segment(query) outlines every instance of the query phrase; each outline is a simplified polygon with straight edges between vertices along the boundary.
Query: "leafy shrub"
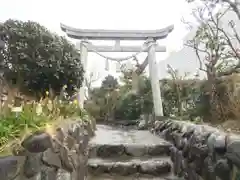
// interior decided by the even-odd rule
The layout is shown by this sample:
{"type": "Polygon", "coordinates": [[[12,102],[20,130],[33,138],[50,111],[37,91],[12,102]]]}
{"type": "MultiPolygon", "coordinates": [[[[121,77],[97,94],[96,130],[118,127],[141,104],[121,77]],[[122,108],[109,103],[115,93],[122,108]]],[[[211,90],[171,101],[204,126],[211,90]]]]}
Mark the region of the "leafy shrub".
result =
{"type": "Polygon", "coordinates": [[[28,93],[34,96],[42,97],[43,93],[50,88],[58,95],[63,85],[67,84],[69,93],[74,92],[74,84],[78,87],[82,84],[83,78],[83,68],[80,59],[79,60],[80,55],[76,48],[65,38],[49,31],[48,29],[36,22],[15,20],[9,19],[0,26],[0,32],[4,32],[6,34],[3,38],[6,45],[4,49],[0,49],[0,54],[4,56],[0,63],[2,71],[4,69],[4,76],[7,81],[12,84],[25,94],[28,93]]]}
{"type": "Polygon", "coordinates": [[[121,100],[120,104],[116,109],[115,113],[115,117],[116,119],[133,120],[138,119],[140,117],[142,108],[141,105],[142,105],[141,101],[141,97],[140,99],[139,96],[129,93],[131,94],[129,94],[121,100]]]}
{"type": "Polygon", "coordinates": [[[71,117],[84,116],[87,114],[79,108],[77,100],[72,101],[68,102],[69,101],[63,101],[58,98],[52,99],[47,96],[36,103],[36,101],[27,102],[23,100],[20,106],[16,107],[14,106],[15,102],[13,102],[10,104],[7,103],[3,105],[1,109],[0,120],[0,147],[4,146],[7,143],[11,140],[17,139],[21,137],[25,133],[25,130],[29,131],[33,131],[38,130],[46,126],[52,122],[66,118],[71,117]]]}

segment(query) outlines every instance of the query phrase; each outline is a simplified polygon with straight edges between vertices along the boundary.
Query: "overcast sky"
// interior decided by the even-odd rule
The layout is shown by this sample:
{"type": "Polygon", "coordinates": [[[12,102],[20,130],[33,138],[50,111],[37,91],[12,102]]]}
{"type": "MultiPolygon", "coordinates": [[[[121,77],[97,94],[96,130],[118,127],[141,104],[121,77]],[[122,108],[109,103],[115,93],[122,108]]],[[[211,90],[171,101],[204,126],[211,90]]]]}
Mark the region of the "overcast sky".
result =
{"type": "MultiPolygon", "coordinates": [[[[182,17],[189,20],[190,9],[188,4],[183,0],[105,0],[43,0],[39,1],[31,0],[7,0],[9,1],[1,0],[0,21],[4,21],[10,18],[24,20],[33,20],[38,22],[45,26],[49,29],[61,35],[64,35],[60,28],[60,22],[77,28],[94,29],[127,29],[148,30],[160,29],[170,25],[174,24],[175,28],[174,30],[167,39],[158,43],[167,45],[168,51],[165,53],[157,53],[157,61],[164,60],[171,51],[179,49],[182,45],[182,39],[187,33],[186,29],[181,21],[182,17]]],[[[104,70],[104,60],[96,55],[90,53],[88,68],[89,70],[100,71],[103,75],[107,74],[104,70]]],[[[114,54],[107,54],[107,55],[120,57],[128,55],[124,53],[120,54],[116,53],[114,54]]],[[[144,59],[145,55],[140,55],[139,59],[144,59]]],[[[110,70],[113,72],[115,71],[114,67],[110,70]]],[[[102,42],[96,42],[96,44],[102,44],[102,42]]]]}

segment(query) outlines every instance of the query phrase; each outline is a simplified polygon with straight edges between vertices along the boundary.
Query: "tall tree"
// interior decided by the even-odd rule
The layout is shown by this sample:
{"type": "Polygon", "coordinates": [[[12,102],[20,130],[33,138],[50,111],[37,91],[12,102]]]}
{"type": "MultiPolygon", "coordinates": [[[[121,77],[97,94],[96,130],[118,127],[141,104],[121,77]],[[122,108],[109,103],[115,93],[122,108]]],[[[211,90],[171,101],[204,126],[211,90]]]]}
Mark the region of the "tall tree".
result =
{"type": "MultiPolygon", "coordinates": [[[[221,106],[218,93],[216,87],[217,82],[218,78],[225,75],[229,75],[240,71],[240,56],[238,48],[240,47],[240,37],[236,29],[234,20],[230,20],[226,19],[228,13],[233,13],[230,7],[225,8],[221,9],[218,13],[214,14],[213,7],[206,3],[204,7],[198,8],[194,11],[196,17],[200,23],[200,26],[196,33],[194,39],[189,41],[186,45],[193,48],[198,58],[200,66],[200,70],[205,71],[207,75],[208,83],[208,89],[210,101],[213,106],[212,112],[215,112],[214,117],[223,118],[223,110],[221,106]]],[[[236,17],[235,21],[240,21],[236,17]]]]}
{"type": "Polygon", "coordinates": [[[110,75],[108,75],[108,77],[107,75],[103,81],[102,80],[102,85],[100,86],[104,89],[107,89],[112,90],[117,88],[118,87],[118,83],[117,79],[110,75]]]}
{"type": "Polygon", "coordinates": [[[42,93],[51,87],[56,93],[60,92],[62,85],[68,85],[68,91],[73,90],[73,86],[80,86],[83,80],[83,68],[79,58],[79,54],[72,44],[67,41],[67,39],[56,34],[52,33],[43,26],[35,22],[31,21],[23,22],[23,21],[8,19],[0,28],[0,30],[7,34],[4,38],[6,45],[2,52],[4,56],[3,66],[4,70],[4,75],[7,80],[10,81],[22,90],[26,92],[38,92],[42,93]]]}

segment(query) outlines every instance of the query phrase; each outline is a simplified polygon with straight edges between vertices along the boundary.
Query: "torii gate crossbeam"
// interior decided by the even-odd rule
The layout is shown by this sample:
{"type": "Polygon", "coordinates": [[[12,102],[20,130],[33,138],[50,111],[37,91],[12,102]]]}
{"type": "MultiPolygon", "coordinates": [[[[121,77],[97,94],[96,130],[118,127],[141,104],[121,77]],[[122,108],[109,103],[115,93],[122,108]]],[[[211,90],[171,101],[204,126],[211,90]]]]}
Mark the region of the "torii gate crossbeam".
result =
{"type": "MultiPolygon", "coordinates": [[[[159,30],[101,30],[79,29],[68,26],[61,24],[61,29],[66,32],[67,36],[72,38],[82,40],[81,46],[76,48],[80,48],[81,58],[84,68],[86,67],[88,50],[86,45],[84,41],[87,40],[115,40],[116,43],[115,46],[95,46],[91,44],[95,51],[100,52],[139,52],[142,47],[134,46],[120,46],[120,40],[146,40],[150,43],[159,39],[163,39],[167,37],[169,33],[173,31],[174,27],[173,25],[159,30]]],[[[165,52],[166,50],[165,46],[158,46],[154,44],[150,46],[144,51],[148,53],[147,59],[143,62],[142,69],[149,63],[149,68],[151,83],[153,97],[154,109],[155,116],[159,117],[163,116],[163,111],[161,95],[159,82],[157,70],[156,57],[156,52],[165,52]]],[[[79,101],[81,101],[80,105],[83,107],[83,101],[82,97],[84,97],[84,83],[80,90],[80,97],[79,101]]],[[[140,68],[140,73],[142,70],[140,68]]]]}

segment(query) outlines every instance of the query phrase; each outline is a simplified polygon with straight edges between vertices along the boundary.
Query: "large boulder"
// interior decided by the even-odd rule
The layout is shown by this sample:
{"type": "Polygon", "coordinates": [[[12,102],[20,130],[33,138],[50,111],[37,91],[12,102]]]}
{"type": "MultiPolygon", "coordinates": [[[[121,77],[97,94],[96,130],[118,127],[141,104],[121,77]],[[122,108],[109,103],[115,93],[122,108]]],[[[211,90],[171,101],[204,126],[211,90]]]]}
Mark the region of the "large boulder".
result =
{"type": "Polygon", "coordinates": [[[52,147],[52,139],[50,135],[48,133],[44,132],[38,131],[29,136],[25,139],[24,140],[21,145],[27,150],[32,153],[38,153],[46,151],[47,149],[52,147]]]}

